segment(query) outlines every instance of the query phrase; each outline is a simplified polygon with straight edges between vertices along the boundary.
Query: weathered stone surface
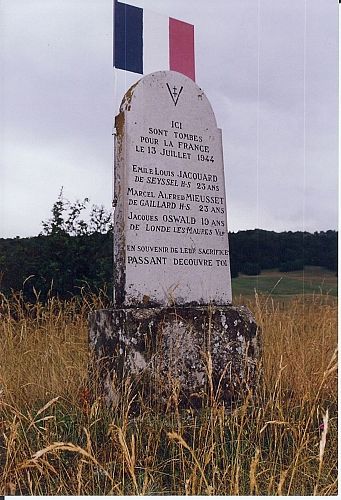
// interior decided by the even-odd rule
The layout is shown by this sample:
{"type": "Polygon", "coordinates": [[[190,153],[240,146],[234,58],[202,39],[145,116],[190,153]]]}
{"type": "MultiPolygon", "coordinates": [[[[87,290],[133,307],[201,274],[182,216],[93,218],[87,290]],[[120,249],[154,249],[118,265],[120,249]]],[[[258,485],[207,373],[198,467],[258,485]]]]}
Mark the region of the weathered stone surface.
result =
{"type": "Polygon", "coordinates": [[[248,387],[254,385],[256,378],[256,365],[259,358],[259,342],[256,323],[247,307],[223,306],[199,306],[188,308],[184,307],[168,308],[131,308],[96,311],[90,315],[90,345],[92,350],[95,369],[99,374],[100,390],[108,403],[116,404],[119,400],[122,382],[133,384],[133,392],[142,397],[145,404],[165,404],[176,391],[182,406],[199,406],[203,398],[208,394],[220,401],[231,402],[244,394],[248,387]]]}
{"type": "Polygon", "coordinates": [[[247,308],[231,306],[232,297],[227,229],[227,217],[221,132],[209,102],[202,90],[191,79],[172,71],[163,71],[148,75],[131,87],[124,97],[115,123],[114,238],[115,280],[115,309],[93,312],[90,317],[90,344],[93,362],[92,377],[98,376],[99,390],[108,402],[115,405],[128,400],[124,396],[126,387],[131,387],[129,399],[133,398],[136,404],[153,406],[166,405],[175,400],[182,406],[198,406],[213,400],[230,402],[243,396],[248,387],[254,385],[257,377],[256,366],[259,356],[259,345],[256,323],[247,308]]]}
{"type": "Polygon", "coordinates": [[[228,304],[232,301],[227,225],[227,216],[221,131],[218,127],[210,104],[204,93],[190,78],[173,71],[161,71],[146,76],[129,89],[121,103],[120,114],[116,117],[115,162],[115,194],[114,255],[116,268],[115,277],[115,304],[120,307],[147,307],[178,305],[228,304]]]}

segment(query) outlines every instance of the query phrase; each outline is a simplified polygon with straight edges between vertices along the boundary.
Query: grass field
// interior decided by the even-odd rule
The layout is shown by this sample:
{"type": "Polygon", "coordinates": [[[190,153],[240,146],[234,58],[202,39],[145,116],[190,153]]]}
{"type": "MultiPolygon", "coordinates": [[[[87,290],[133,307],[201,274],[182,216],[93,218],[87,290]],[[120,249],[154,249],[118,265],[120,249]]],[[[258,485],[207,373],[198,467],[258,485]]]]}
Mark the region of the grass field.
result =
{"type": "MultiPolygon", "coordinates": [[[[180,495],[337,495],[337,361],[335,349],[337,345],[337,302],[333,294],[318,293],[320,276],[310,277],[317,293],[306,297],[294,295],[282,302],[276,299],[280,296],[252,292],[249,287],[245,297],[238,296],[235,301],[248,305],[253,312],[261,329],[263,348],[262,365],[263,377],[257,390],[246,393],[242,404],[233,408],[224,408],[207,395],[201,410],[179,410],[175,398],[169,410],[160,412],[158,408],[142,407],[140,415],[131,415],[129,391],[116,409],[107,409],[100,397],[94,394],[94,401],[89,399],[87,388],[88,373],[87,318],[89,311],[107,306],[106,297],[84,295],[81,301],[74,299],[64,303],[52,298],[46,305],[24,303],[20,294],[7,299],[0,295],[1,332],[0,359],[0,494],[51,495],[153,495],[157,494],[180,495]]],[[[277,279],[269,273],[260,278],[277,279]]],[[[239,277],[237,283],[242,287],[244,277],[239,277]]],[[[328,287],[335,284],[332,276],[328,287]]]]}
{"type": "Polygon", "coordinates": [[[273,297],[280,297],[296,295],[304,295],[309,296],[322,294],[326,295],[337,296],[337,277],[335,273],[320,267],[306,266],[304,271],[300,271],[281,273],[276,270],[269,270],[263,271],[259,276],[251,276],[241,275],[232,280],[233,295],[236,299],[239,295],[246,296],[254,296],[255,291],[273,297]]]}

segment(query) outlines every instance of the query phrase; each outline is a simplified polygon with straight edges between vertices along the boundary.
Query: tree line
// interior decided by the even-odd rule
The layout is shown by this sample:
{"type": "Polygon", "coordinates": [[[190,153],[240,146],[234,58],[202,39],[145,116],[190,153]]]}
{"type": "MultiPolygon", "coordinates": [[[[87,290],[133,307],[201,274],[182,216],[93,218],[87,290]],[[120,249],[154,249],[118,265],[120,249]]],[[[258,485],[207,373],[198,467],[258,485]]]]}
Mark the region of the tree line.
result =
{"type": "Polygon", "coordinates": [[[258,229],[229,233],[230,256],[232,277],[236,277],[240,273],[251,275],[257,275],[263,270],[275,268],[282,272],[301,270],[305,266],[321,266],[333,271],[337,272],[337,243],[338,235],[337,231],[331,230],[311,233],[298,231],[275,232],[258,229]]]}
{"type": "MultiPolygon", "coordinates": [[[[0,239],[0,291],[6,295],[13,291],[22,291],[24,300],[33,301],[38,297],[44,301],[50,296],[57,296],[62,299],[81,294],[84,288],[95,293],[102,289],[106,289],[108,296],[112,296],[113,278],[113,232],[111,216],[104,208],[93,205],[86,220],[84,214],[89,207],[89,199],[72,203],[64,198],[61,190],[58,200],[54,203],[50,219],[42,223],[43,230],[38,236],[27,238],[0,239]]],[[[232,277],[237,277],[239,273],[250,275],[260,274],[262,270],[276,268],[284,272],[302,269],[306,265],[322,266],[337,273],[337,232],[332,230],[312,233],[306,232],[278,232],[256,229],[229,233],[230,259],[232,277]]]]}

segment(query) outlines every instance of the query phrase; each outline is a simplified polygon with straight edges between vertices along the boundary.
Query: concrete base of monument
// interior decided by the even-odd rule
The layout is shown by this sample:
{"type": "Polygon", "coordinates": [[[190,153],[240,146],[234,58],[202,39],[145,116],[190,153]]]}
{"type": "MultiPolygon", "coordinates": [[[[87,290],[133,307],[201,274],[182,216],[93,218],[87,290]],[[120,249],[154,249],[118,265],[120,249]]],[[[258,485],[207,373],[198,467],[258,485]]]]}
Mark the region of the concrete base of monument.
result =
{"type": "Polygon", "coordinates": [[[251,312],[244,306],[207,306],[156,308],[121,308],[109,310],[99,310],[90,314],[89,323],[90,347],[92,355],[92,381],[97,380],[97,386],[100,394],[109,405],[118,405],[123,393],[129,386],[130,398],[134,398],[135,404],[152,405],[167,405],[175,398],[180,407],[197,407],[210,400],[220,402],[231,403],[243,397],[250,387],[255,385],[258,378],[257,368],[260,352],[260,344],[257,326],[251,312]]]}

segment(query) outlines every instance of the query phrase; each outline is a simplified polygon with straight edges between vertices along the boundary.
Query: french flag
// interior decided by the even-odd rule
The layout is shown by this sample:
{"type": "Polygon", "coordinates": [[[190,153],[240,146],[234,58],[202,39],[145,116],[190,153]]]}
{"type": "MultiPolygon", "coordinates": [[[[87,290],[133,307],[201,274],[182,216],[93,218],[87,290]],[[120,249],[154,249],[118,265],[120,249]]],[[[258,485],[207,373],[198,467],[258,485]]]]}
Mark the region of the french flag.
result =
{"type": "Polygon", "coordinates": [[[194,34],[194,26],[185,22],[171,18],[137,7],[114,0],[114,67],[135,73],[146,74],[161,70],[172,70],[182,73],[195,81],[194,34]]]}

